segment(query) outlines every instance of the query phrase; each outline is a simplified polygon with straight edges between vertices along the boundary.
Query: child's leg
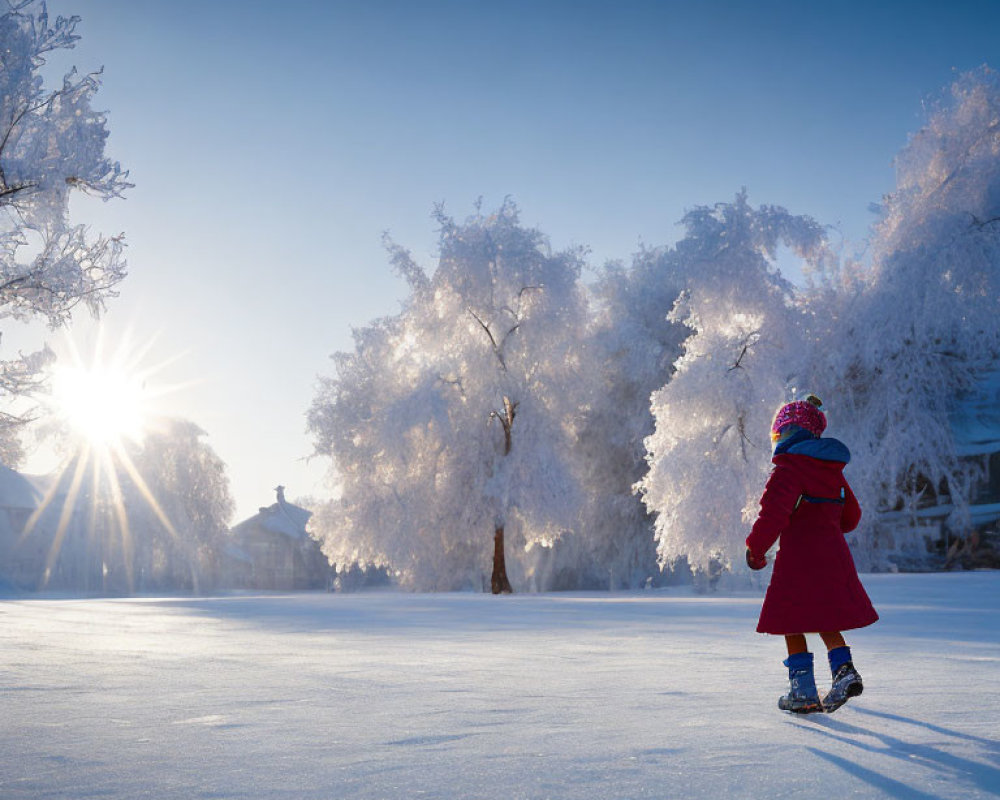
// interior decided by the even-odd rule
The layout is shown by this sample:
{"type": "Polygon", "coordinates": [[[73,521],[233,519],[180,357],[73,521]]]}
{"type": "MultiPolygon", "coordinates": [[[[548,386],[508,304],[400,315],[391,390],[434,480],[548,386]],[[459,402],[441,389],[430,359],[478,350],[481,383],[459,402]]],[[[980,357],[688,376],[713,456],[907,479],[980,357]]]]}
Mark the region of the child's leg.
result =
{"type": "Polygon", "coordinates": [[[836,675],[841,666],[850,662],[852,658],[850,649],[847,645],[843,635],[838,631],[833,631],[829,632],[821,632],[820,635],[828,650],[828,657],[832,673],[836,675]]]}
{"type": "Polygon", "coordinates": [[[823,702],[824,709],[829,713],[843,705],[849,698],[859,696],[863,690],[862,680],[853,665],[851,651],[841,633],[837,631],[831,632],[821,632],[820,635],[828,649],[828,656],[833,682],[830,692],[824,697],[823,702]]]}
{"type": "Polygon", "coordinates": [[[806,639],[803,634],[785,635],[788,657],[783,663],[789,670],[790,691],[778,700],[779,709],[800,713],[810,713],[822,710],[815,682],[813,668],[813,654],[808,652],[806,639]]]}

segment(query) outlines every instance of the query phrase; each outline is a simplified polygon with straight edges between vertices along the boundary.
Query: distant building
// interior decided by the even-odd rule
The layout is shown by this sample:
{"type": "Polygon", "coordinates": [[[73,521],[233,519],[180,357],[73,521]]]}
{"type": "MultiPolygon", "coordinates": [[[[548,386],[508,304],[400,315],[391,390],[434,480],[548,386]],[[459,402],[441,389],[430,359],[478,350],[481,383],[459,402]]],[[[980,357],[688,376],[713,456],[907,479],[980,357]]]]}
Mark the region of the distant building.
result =
{"type": "Polygon", "coordinates": [[[945,487],[934,487],[928,481],[914,509],[888,511],[880,515],[882,523],[889,526],[917,527],[924,535],[933,566],[952,568],[1000,567],[1000,368],[983,373],[974,390],[959,398],[951,417],[955,451],[959,459],[975,462],[983,468],[984,475],[968,507],[968,522],[959,524],[954,521],[954,505],[945,487]]]}
{"type": "Polygon", "coordinates": [[[41,501],[41,495],[37,488],[24,476],[4,466],[0,466],[0,586],[19,589],[36,588],[42,579],[48,554],[47,542],[41,541],[39,537],[33,537],[29,540],[23,536],[26,524],[41,501]]]}
{"type": "Polygon", "coordinates": [[[318,544],[308,533],[307,525],[313,513],[286,501],[283,486],[277,486],[277,502],[268,507],[261,507],[257,514],[232,527],[229,555],[231,581],[236,587],[260,590],[297,590],[327,588],[331,572],[330,567],[318,544]]]}
{"type": "Polygon", "coordinates": [[[0,590],[32,591],[38,589],[67,590],[87,589],[101,586],[99,579],[91,582],[87,573],[88,557],[92,555],[83,510],[75,507],[65,508],[67,497],[66,487],[56,477],[24,475],[0,464],[0,590]]]}

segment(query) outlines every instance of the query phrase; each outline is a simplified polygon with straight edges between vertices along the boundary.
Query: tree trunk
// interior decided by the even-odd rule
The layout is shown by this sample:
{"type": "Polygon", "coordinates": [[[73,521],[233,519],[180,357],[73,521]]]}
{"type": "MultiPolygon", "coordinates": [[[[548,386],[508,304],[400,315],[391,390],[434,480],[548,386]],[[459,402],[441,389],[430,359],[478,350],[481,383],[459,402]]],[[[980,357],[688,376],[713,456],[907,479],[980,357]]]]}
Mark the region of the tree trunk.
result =
{"type": "MultiPolygon", "coordinates": [[[[504,535],[504,525],[499,521],[495,528],[493,570],[491,581],[492,594],[513,593],[506,571],[505,560],[504,535]]],[[[510,454],[512,447],[512,441],[511,430],[518,403],[512,400],[507,396],[503,396],[503,402],[504,408],[503,412],[492,411],[491,417],[497,417],[502,424],[504,435],[504,458],[510,454]]]]}
{"type": "Polygon", "coordinates": [[[496,528],[494,539],[494,548],[493,571],[491,581],[492,594],[508,594],[513,592],[506,572],[504,550],[504,527],[501,525],[496,528]]]}

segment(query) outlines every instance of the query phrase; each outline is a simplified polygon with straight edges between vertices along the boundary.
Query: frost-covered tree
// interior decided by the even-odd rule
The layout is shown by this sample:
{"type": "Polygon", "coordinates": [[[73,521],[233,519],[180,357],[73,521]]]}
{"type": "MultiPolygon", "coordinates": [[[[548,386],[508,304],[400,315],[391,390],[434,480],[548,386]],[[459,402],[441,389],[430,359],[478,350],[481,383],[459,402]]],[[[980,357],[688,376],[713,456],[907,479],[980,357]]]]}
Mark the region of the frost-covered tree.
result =
{"type": "Polygon", "coordinates": [[[556,585],[572,586],[572,579],[587,586],[637,587],[659,572],[653,534],[653,519],[632,487],[647,471],[644,440],[654,431],[649,396],[668,381],[689,329],[667,317],[684,285],[668,248],[642,248],[628,267],[616,262],[605,265],[591,291],[592,319],[583,357],[588,388],[585,407],[575,426],[574,462],[586,489],[573,548],[562,545],[555,567],[567,576],[556,585]]]}
{"type": "MultiPolygon", "coordinates": [[[[827,403],[832,428],[852,448],[851,481],[867,514],[851,540],[858,562],[866,568],[886,567],[888,555],[909,550],[919,557],[924,545],[913,514],[919,506],[935,502],[952,505],[949,525],[962,530],[969,522],[968,510],[985,465],[961,450],[955,416],[961,402],[1000,367],[1000,78],[987,67],[960,77],[933,107],[926,123],[897,158],[897,187],[882,203],[882,216],[869,241],[869,262],[837,264],[825,253],[819,228],[805,220],[738,209],[742,203],[688,216],[688,237],[675,248],[693,284],[673,314],[696,329],[674,380],[653,399],[658,431],[650,438],[651,471],[641,485],[647,502],[656,513],[660,558],[689,557],[695,565],[730,564],[741,548],[745,518],[753,513],[763,477],[739,464],[751,451],[743,433],[766,453],[766,423],[771,410],[795,388],[815,390],[827,403]],[[804,292],[777,283],[772,264],[777,221],[787,243],[799,248],[819,278],[804,292]],[[714,503],[703,491],[709,485],[721,495],[714,503]],[[727,259],[735,268],[719,271],[727,259]]],[[[767,459],[754,456],[750,461],[764,470],[767,459]]]]}
{"type": "MultiPolygon", "coordinates": [[[[73,69],[56,89],[47,89],[40,74],[51,52],[74,47],[79,17],[49,19],[44,2],[5,0],[0,15],[0,319],[28,320],[41,317],[53,328],[63,323],[81,302],[95,314],[125,274],[122,237],[92,236],[84,225],[70,224],[68,209],[72,192],[83,192],[106,200],[120,195],[128,187],[127,174],[104,154],[107,132],[105,115],[90,106],[99,83],[97,74],[80,75],[73,69]]],[[[38,388],[39,370],[50,357],[49,351],[0,361],[0,398],[25,396],[38,388]]],[[[12,438],[11,428],[24,420],[9,413],[0,416],[0,441],[12,438]]]]}
{"type": "Polygon", "coordinates": [[[22,537],[27,546],[48,554],[45,569],[38,577],[41,587],[118,593],[177,589],[201,591],[211,587],[219,577],[218,569],[233,507],[224,463],[203,439],[205,432],[188,420],[160,419],[149,425],[141,441],[125,438],[105,445],[76,440],[70,456],[47,490],[40,504],[28,520],[22,537]]]}
{"type": "Polygon", "coordinates": [[[141,443],[130,443],[119,467],[122,497],[133,550],[132,575],[135,588],[148,590],[181,588],[202,591],[218,582],[220,555],[234,508],[225,464],[205,440],[205,431],[191,421],[179,419],[161,419],[147,432],[141,443]]]}
{"type": "Polygon", "coordinates": [[[542,234],[520,225],[516,208],[508,202],[495,213],[459,224],[439,210],[440,259],[430,276],[402,248],[389,244],[393,264],[411,287],[401,312],[355,332],[355,351],[335,355],[336,375],[323,381],[308,416],[318,453],[332,458],[341,496],[319,516],[325,551],[335,565],[386,564],[398,572],[402,584],[419,589],[481,588],[488,575],[493,592],[504,592],[531,574],[532,549],[549,547],[575,522],[580,497],[570,462],[569,424],[579,401],[578,335],[587,312],[578,281],[582,262],[579,252],[551,253],[542,234]]]}
{"type": "MultiPolygon", "coordinates": [[[[952,525],[963,528],[975,485],[982,474],[977,461],[959,459],[952,416],[960,399],[1000,363],[1000,75],[985,68],[960,76],[932,109],[928,120],[897,158],[897,188],[883,200],[882,217],[872,236],[872,267],[860,283],[840,296],[828,316],[841,316],[844,336],[826,351],[823,373],[836,378],[835,391],[854,427],[856,487],[863,506],[873,510],[909,509],[946,494],[955,507],[952,525]]],[[[878,514],[869,514],[863,523],[856,546],[866,567],[884,566],[886,552],[906,546],[908,542],[887,540],[877,529],[878,514]]]]}
{"type": "Polygon", "coordinates": [[[819,265],[827,253],[822,228],[812,220],[775,207],[752,208],[743,192],[730,204],[698,208],[685,215],[686,235],[668,255],[686,285],[669,318],[691,329],[673,379],[651,397],[656,430],[647,440],[649,471],[639,485],[645,504],[656,516],[655,528],[660,560],[667,564],[686,558],[695,573],[704,574],[735,565],[744,550],[743,542],[770,464],[768,433],[773,411],[785,398],[786,392],[810,377],[808,327],[791,285],[782,277],[775,264],[779,245],[786,245],[804,259],[819,265]]]}

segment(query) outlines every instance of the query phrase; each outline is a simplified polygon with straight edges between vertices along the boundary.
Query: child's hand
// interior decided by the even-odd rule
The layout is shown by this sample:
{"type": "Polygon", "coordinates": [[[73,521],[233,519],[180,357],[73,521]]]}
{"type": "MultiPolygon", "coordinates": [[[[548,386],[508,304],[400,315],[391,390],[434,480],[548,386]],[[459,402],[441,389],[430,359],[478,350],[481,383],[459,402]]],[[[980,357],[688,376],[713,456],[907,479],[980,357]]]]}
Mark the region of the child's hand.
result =
{"type": "Polygon", "coordinates": [[[747,564],[751,570],[760,570],[766,567],[768,562],[766,556],[762,556],[758,558],[754,556],[749,547],[746,547],[746,560],[747,564]]]}

